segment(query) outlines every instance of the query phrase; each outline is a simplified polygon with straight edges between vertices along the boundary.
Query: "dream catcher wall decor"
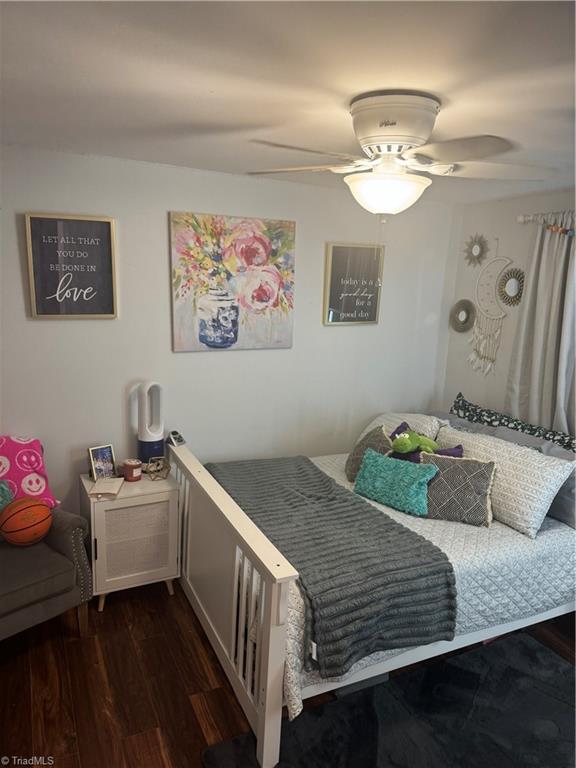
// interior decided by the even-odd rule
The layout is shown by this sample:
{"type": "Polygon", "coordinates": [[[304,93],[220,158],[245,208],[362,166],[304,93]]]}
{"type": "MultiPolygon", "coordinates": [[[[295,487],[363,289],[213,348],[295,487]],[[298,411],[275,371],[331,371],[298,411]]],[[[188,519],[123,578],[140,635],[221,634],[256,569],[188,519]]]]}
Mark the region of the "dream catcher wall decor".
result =
{"type": "MultiPolygon", "coordinates": [[[[472,351],[467,360],[473,369],[481,372],[485,375],[494,369],[497,354],[500,344],[503,320],[507,313],[498,300],[497,288],[500,276],[505,268],[511,263],[510,259],[497,256],[483,267],[479,275],[476,286],[476,318],[471,339],[472,351]]],[[[498,239],[496,239],[496,255],[498,252],[498,239]]]]}

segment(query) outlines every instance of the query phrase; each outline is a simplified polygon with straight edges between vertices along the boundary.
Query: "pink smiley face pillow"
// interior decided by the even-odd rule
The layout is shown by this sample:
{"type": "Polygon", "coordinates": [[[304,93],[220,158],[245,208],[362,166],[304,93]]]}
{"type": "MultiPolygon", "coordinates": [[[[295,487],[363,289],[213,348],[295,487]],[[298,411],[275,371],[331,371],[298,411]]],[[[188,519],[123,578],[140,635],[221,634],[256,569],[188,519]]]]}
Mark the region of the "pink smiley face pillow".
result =
{"type": "Polygon", "coordinates": [[[7,436],[0,436],[0,480],[6,483],[15,500],[24,497],[32,497],[52,508],[57,506],[57,502],[49,486],[43,459],[41,442],[36,439],[23,438],[7,436]]]}

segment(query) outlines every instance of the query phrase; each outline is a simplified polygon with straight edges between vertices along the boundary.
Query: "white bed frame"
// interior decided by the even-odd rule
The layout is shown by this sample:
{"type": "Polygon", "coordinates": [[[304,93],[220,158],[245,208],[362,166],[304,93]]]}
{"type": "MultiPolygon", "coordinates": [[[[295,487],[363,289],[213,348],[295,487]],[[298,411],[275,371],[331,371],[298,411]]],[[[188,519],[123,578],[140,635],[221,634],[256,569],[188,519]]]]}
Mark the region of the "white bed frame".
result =
{"type": "MultiPolygon", "coordinates": [[[[179,501],[182,524],[182,587],[209,639],[257,738],[257,757],[261,768],[273,768],[279,760],[285,654],[287,601],[289,585],[298,577],[298,573],[187,448],[171,448],[171,459],[179,489],[179,501]]],[[[380,676],[392,670],[534,624],[574,610],[574,603],[569,603],[543,613],[429,645],[413,648],[386,661],[366,668],[340,682],[328,681],[303,688],[303,699],[325,692],[380,676]]]]}

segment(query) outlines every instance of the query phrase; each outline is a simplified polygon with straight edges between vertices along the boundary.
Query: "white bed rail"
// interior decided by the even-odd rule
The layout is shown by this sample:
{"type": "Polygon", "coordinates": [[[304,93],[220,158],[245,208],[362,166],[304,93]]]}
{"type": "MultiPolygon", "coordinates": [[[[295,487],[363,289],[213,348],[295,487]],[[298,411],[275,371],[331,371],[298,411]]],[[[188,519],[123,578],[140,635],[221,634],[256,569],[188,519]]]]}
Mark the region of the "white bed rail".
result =
{"type": "Polygon", "coordinates": [[[212,644],[238,699],[257,738],[257,755],[261,768],[271,768],[278,762],[279,753],[286,633],[286,610],[289,585],[299,574],[202,465],[186,446],[170,448],[170,456],[179,489],[180,514],[183,522],[182,549],[182,586],[212,644]]]}

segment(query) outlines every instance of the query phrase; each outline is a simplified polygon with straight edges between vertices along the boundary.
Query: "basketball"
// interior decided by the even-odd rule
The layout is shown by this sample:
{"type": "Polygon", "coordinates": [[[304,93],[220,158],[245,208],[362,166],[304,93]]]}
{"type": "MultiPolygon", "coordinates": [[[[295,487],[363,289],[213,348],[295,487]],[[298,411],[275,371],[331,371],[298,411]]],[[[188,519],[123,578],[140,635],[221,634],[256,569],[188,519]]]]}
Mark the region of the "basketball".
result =
{"type": "Polygon", "coordinates": [[[8,543],[20,546],[26,546],[37,543],[48,533],[52,522],[52,513],[48,506],[32,498],[24,497],[11,502],[0,512],[0,533],[8,543]]]}

